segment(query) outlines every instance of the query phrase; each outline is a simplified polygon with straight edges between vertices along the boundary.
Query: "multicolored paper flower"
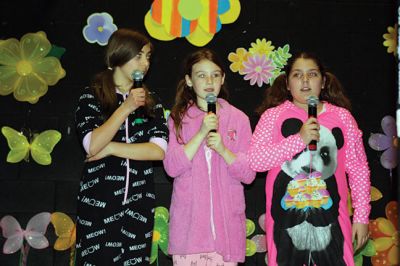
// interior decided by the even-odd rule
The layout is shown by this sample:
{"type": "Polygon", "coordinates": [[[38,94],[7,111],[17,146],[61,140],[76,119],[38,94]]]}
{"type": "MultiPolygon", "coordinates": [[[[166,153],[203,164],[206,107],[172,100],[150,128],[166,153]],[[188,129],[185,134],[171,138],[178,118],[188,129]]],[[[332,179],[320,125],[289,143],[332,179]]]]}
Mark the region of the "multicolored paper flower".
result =
{"type": "Polygon", "coordinates": [[[111,15],[105,12],[100,13],[95,13],[90,15],[87,20],[87,25],[83,29],[83,35],[86,41],[90,43],[97,43],[103,46],[107,45],[109,39],[112,33],[117,30],[117,26],[113,23],[113,19],[111,15]]]}
{"type": "MultiPolygon", "coordinates": [[[[246,256],[251,256],[255,254],[256,252],[259,253],[263,253],[267,251],[265,234],[258,234],[249,239],[251,240],[247,239],[246,252],[246,256]]],[[[265,214],[261,214],[258,220],[258,224],[265,233],[265,214]]],[[[254,233],[255,227],[254,223],[250,220],[249,220],[252,224],[253,229],[250,231],[247,230],[247,222],[246,224],[246,228],[247,236],[252,235],[250,234],[254,233]]],[[[265,260],[267,266],[268,264],[267,258],[267,254],[266,253],[265,260]]]]}
{"type": "Polygon", "coordinates": [[[66,74],[60,63],[58,58],[48,55],[52,47],[44,31],[40,31],[36,33],[26,33],[19,41],[14,38],[8,39],[0,42],[0,95],[4,96],[13,93],[15,100],[27,102],[33,104],[38,102],[39,98],[46,94],[49,85],[54,85],[66,74]]]}
{"type": "Polygon", "coordinates": [[[152,249],[151,251],[150,264],[154,263],[158,258],[158,247],[161,247],[160,248],[165,255],[168,255],[168,243],[169,233],[168,228],[169,214],[168,209],[160,206],[155,208],[155,221],[153,233],[152,249]]]}
{"type": "Polygon", "coordinates": [[[397,160],[397,150],[398,146],[397,139],[396,124],[395,119],[391,116],[385,116],[381,122],[382,129],[385,134],[377,133],[371,134],[368,141],[370,147],[377,151],[384,151],[381,156],[380,161],[383,167],[390,170],[396,167],[398,163],[397,160]]]}
{"type": "Polygon", "coordinates": [[[244,75],[244,80],[250,80],[250,85],[256,85],[261,88],[263,84],[272,84],[276,77],[282,73],[282,70],[287,63],[287,60],[292,56],[289,52],[290,48],[288,44],[275,50],[275,46],[273,46],[271,41],[267,41],[264,37],[263,39],[256,39],[256,42],[251,43],[251,47],[248,52],[245,48],[237,48],[236,53],[230,52],[227,59],[231,62],[230,68],[232,72],[239,72],[239,74],[244,75]]]}
{"type": "Polygon", "coordinates": [[[184,37],[192,44],[196,46],[204,46],[212,40],[215,34],[221,30],[223,24],[233,23],[239,17],[241,6],[239,0],[182,0],[178,1],[164,0],[154,0],[149,11],[145,17],[145,26],[148,32],[153,38],[164,41],[169,41],[178,38],[184,37]]]}
{"type": "Polygon", "coordinates": [[[399,242],[398,219],[398,205],[396,201],[390,201],[386,206],[385,211],[387,219],[382,217],[376,219],[371,221],[369,225],[369,229],[371,233],[371,237],[373,240],[377,253],[371,260],[373,265],[397,265],[400,263],[399,258],[399,242]]]}
{"type": "Polygon", "coordinates": [[[383,34],[383,38],[386,40],[383,43],[384,46],[387,47],[387,53],[392,53],[395,55],[397,55],[397,51],[398,29],[398,24],[395,24],[394,27],[389,26],[387,29],[388,31],[388,33],[383,34]]]}

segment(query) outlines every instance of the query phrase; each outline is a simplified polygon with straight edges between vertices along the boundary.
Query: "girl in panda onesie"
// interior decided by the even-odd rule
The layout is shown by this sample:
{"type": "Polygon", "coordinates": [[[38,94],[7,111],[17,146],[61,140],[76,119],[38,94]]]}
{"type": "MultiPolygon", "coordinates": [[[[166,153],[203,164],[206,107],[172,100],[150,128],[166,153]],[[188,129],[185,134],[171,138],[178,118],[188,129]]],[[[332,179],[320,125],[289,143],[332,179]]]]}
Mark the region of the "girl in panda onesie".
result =
{"type": "Polygon", "coordinates": [[[305,266],[354,265],[353,252],[365,244],[369,236],[368,227],[370,208],[370,174],[360,131],[355,120],[349,112],[350,102],[345,96],[342,88],[335,76],[326,71],[318,59],[313,55],[303,52],[289,60],[284,73],[277,78],[271,88],[267,89],[266,99],[258,110],[261,116],[253,135],[248,155],[250,166],[253,170],[260,172],[268,171],[266,182],[266,230],[268,254],[268,265],[305,266]],[[317,118],[308,116],[308,109],[312,98],[316,99],[317,118]],[[349,187],[354,213],[352,221],[347,206],[349,187]],[[310,144],[317,142],[313,152],[310,144]]]}

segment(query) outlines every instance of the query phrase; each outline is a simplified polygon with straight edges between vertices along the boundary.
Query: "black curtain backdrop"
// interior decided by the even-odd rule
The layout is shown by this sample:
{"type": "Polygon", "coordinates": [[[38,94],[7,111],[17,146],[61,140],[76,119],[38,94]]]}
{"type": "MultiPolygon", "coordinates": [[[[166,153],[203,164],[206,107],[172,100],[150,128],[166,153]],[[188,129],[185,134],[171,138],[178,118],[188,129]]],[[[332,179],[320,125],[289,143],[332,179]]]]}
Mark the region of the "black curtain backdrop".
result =
{"type": "MultiPolygon", "coordinates": [[[[387,33],[387,27],[397,24],[397,2],[390,0],[323,0],[242,0],[240,17],[232,24],[224,24],[221,30],[207,46],[217,51],[226,64],[227,80],[231,96],[229,101],[250,116],[253,129],[258,119],[253,110],[260,103],[265,87],[252,86],[240,75],[229,70],[228,54],[240,47],[248,49],[257,38],[270,40],[276,48],[290,44],[290,51],[307,50],[315,52],[320,55],[327,66],[342,81],[353,104],[352,112],[364,134],[364,142],[371,170],[372,185],[379,189],[384,197],[372,203],[371,219],[386,217],[385,206],[389,202],[397,199],[397,169],[393,170],[391,178],[389,169],[383,168],[379,161],[382,153],[368,147],[368,139],[371,133],[382,133],[381,120],[386,115],[395,116],[397,95],[396,78],[397,60],[393,53],[387,53],[382,35],[387,33]]],[[[76,200],[83,163],[85,156],[75,134],[74,112],[81,89],[87,85],[95,73],[104,69],[103,56],[104,47],[86,42],[81,33],[89,14],[107,12],[113,16],[114,22],[119,28],[130,27],[147,33],[143,21],[152,1],[136,0],[41,0],[21,1],[1,0],[0,5],[0,39],[15,38],[19,40],[25,33],[44,31],[50,43],[67,49],[60,61],[66,72],[66,77],[62,79],[34,104],[16,101],[12,95],[0,96],[0,127],[8,126],[18,130],[24,127],[39,132],[49,129],[57,129],[63,136],[52,153],[53,163],[48,166],[40,166],[32,160],[15,164],[7,163],[6,158],[9,150],[5,137],[0,134],[0,219],[6,215],[13,215],[24,229],[30,217],[40,212],[64,212],[74,219],[76,214],[76,200]]],[[[151,39],[156,49],[146,83],[161,99],[167,108],[172,108],[177,78],[183,56],[197,48],[182,38],[167,42],[151,39]]],[[[265,173],[260,173],[251,185],[246,186],[247,217],[256,223],[256,231],[252,235],[264,233],[256,221],[265,211],[265,173]]],[[[46,234],[51,246],[42,250],[30,249],[27,265],[68,265],[70,250],[61,252],[52,249],[56,238],[54,230],[50,223],[46,234]]],[[[172,181],[164,172],[161,163],[156,163],[155,175],[158,206],[169,207],[172,181]]],[[[0,266],[17,266],[20,252],[10,255],[0,254],[0,266]]],[[[245,265],[264,265],[265,253],[257,253],[247,259],[245,265]]],[[[158,265],[172,265],[171,259],[159,251],[158,265]]],[[[371,265],[370,258],[364,257],[364,265],[371,265]]],[[[6,238],[0,236],[1,249],[6,238]]]]}

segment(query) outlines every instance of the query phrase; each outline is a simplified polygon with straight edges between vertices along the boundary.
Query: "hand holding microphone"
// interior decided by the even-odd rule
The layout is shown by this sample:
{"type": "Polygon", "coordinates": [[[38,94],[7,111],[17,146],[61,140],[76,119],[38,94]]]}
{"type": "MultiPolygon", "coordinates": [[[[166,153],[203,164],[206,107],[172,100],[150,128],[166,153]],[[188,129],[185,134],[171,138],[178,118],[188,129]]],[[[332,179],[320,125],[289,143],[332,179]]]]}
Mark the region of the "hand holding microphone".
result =
{"type": "Polygon", "coordinates": [[[143,80],[144,74],[143,72],[139,70],[135,70],[132,74],[133,86],[131,90],[130,89],[130,94],[129,96],[133,98],[133,103],[135,107],[134,110],[138,113],[140,117],[143,117],[143,113],[140,107],[145,105],[146,96],[146,92],[143,88],[143,80]]]}

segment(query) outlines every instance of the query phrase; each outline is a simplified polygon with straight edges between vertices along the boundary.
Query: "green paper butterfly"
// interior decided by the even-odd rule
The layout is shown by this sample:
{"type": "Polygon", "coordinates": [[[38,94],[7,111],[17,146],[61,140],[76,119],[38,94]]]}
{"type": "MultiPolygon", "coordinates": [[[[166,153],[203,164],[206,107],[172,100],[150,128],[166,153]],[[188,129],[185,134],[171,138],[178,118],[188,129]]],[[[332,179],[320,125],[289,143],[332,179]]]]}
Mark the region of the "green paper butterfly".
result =
{"type": "Polygon", "coordinates": [[[61,133],[55,130],[46,130],[39,134],[34,134],[33,139],[30,143],[25,135],[9,127],[5,126],[0,129],[5,137],[6,137],[10,151],[7,156],[7,162],[12,163],[17,163],[23,160],[29,161],[29,151],[34,161],[42,165],[47,165],[51,164],[52,159],[50,154],[55,146],[61,138],[61,133]]]}

